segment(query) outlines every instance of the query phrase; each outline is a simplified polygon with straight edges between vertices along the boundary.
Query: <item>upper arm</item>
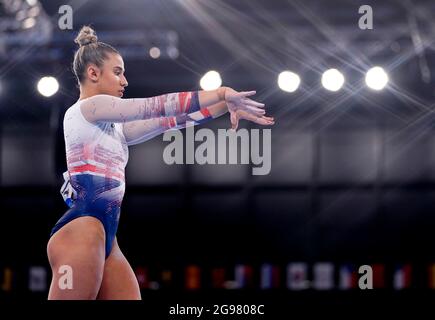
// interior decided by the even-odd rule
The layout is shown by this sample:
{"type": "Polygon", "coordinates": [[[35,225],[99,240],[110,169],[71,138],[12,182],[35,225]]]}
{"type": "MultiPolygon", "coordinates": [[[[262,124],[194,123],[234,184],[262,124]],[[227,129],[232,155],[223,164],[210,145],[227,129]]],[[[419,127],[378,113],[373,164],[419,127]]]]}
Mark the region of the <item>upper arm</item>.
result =
{"type": "Polygon", "coordinates": [[[81,106],[81,111],[86,120],[90,122],[102,121],[119,122],[127,122],[169,116],[173,116],[198,110],[199,104],[196,92],[181,92],[179,93],[172,93],[149,98],[143,98],[123,99],[108,95],[97,95],[89,98],[82,101],[81,106]]]}
{"type": "Polygon", "coordinates": [[[119,122],[125,122],[143,119],[153,116],[160,116],[161,112],[153,104],[146,101],[148,99],[123,99],[108,95],[97,95],[82,101],[81,106],[80,106],[83,117],[90,122],[102,121],[119,122]]]}

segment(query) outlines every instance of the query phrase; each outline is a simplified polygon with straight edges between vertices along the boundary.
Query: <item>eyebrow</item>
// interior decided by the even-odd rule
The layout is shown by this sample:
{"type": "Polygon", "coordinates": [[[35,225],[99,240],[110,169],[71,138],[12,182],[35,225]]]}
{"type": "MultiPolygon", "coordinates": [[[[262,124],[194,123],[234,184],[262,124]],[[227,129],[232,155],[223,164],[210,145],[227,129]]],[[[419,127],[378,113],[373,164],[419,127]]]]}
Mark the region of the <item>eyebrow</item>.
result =
{"type": "Polygon", "coordinates": [[[125,71],[122,67],[118,66],[115,66],[114,69],[118,69],[122,71],[122,72],[126,72],[125,71]]]}

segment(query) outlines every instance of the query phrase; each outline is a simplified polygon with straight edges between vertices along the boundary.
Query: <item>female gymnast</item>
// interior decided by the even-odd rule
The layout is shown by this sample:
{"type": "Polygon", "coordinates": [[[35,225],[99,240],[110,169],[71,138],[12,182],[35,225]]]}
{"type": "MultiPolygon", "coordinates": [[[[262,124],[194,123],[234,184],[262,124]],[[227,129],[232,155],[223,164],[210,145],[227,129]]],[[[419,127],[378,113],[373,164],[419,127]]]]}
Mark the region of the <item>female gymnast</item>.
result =
{"type": "Polygon", "coordinates": [[[67,178],[74,191],[76,196],[70,208],[60,219],[53,228],[47,246],[47,253],[52,272],[52,279],[48,299],[142,299],[135,274],[118,246],[116,235],[120,214],[120,209],[125,189],[124,171],[128,160],[128,146],[146,141],[170,129],[185,127],[187,122],[199,124],[218,117],[229,111],[232,129],[237,129],[239,119],[245,119],[261,125],[271,125],[275,122],[273,118],[265,116],[264,105],[250,99],[256,91],[238,92],[228,87],[222,87],[216,90],[172,93],[150,98],[121,99],[128,84],[126,79],[123,59],[117,50],[108,44],[99,41],[93,29],[84,25],[75,40],[79,47],[74,56],[73,70],[80,87],[80,95],[78,101],[69,108],[65,114],[63,122],[67,164],[67,178]],[[65,269],[72,271],[72,282],[70,287],[60,285],[63,279],[65,269]]]}

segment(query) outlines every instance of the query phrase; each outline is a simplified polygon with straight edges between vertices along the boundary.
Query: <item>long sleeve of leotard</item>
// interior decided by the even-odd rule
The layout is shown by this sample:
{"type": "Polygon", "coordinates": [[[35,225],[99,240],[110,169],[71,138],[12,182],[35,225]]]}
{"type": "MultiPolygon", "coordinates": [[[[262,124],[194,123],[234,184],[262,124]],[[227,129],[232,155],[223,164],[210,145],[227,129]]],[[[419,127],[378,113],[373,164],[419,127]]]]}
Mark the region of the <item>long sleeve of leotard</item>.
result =
{"type": "Polygon", "coordinates": [[[227,112],[225,101],[206,108],[204,108],[196,112],[169,117],[156,118],[144,120],[128,122],[123,124],[123,132],[128,145],[133,145],[141,143],[151,139],[171,129],[180,129],[185,128],[188,123],[190,123],[194,125],[201,124],[210,120],[219,117],[227,112]]]}
{"type": "Polygon", "coordinates": [[[122,99],[117,97],[106,95],[97,95],[83,100],[81,104],[81,111],[84,117],[90,122],[104,121],[111,122],[127,122],[154,118],[175,116],[183,114],[193,113],[224,100],[224,87],[220,89],[208,92],[206,91],[200,91],[171,93],[154,97],[145,98],[122,99]]]}

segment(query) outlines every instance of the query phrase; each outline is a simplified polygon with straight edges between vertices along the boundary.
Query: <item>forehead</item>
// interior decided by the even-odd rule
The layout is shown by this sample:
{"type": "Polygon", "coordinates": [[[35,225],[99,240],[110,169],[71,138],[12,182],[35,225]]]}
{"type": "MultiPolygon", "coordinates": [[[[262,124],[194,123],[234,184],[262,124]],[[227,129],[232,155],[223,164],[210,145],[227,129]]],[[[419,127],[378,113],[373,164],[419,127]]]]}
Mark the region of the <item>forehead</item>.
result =
{"type": "Polygon", "coordinates": [[[107,56],[107,60],[105,62],[107,66],[112,67],[120,66],[120,67],[124,68],[124,62],[122,58],[119,54],[112,53],[107,56]]]}

